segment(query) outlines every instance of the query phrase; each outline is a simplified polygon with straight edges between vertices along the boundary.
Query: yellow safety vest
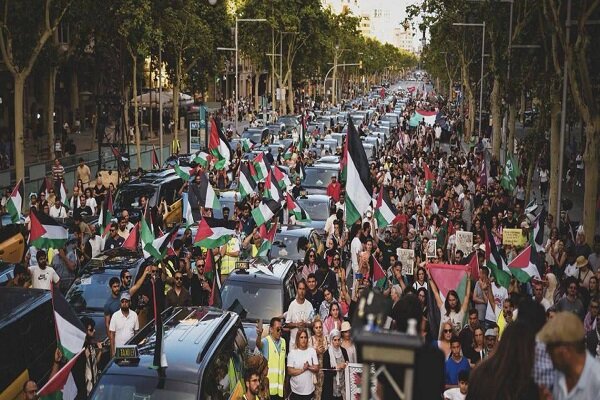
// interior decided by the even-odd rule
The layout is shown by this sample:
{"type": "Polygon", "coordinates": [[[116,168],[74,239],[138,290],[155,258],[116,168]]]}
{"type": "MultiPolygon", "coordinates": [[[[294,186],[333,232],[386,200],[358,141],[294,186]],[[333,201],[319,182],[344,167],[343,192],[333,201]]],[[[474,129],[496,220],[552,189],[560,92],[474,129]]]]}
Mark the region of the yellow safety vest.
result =
{"type": "MultiPolygon", "coordinates": [[[[235,268],[235,264],[238,260],[238,257],[234,257],[226,255],[221,258],[221,275],[227,275],[231,273],[235,268]]],[[[236,242],[237,238],[233,237],[227,242],[227,252],[232,251],[233,247],[236,242]]]]}
{"type": "Polygon", "coordinates": [[[278,351],[276,346],[271,336],[267,336],[266,338],[268,346],[268,368],[269,392],[271,396],[276,396],[283,397],[284,393],[285,371],[286,343],[284,338],[280,338],[281,346],[281,351],[278,351]]]}
{"type": "Polygon", "coordinates": [[[256,257],[257,256],[259,251],[259,247],[257,247],[257,246],[253,244],[251,248],[251,255],[252,257],[256,257]]]}
{"type": "Polygon", "coordinates": [[[172,154],[179,154],[179,152],[181,148],[180,143],[178,139],[173,139],[171,146],[172,148],[172,154]]]}

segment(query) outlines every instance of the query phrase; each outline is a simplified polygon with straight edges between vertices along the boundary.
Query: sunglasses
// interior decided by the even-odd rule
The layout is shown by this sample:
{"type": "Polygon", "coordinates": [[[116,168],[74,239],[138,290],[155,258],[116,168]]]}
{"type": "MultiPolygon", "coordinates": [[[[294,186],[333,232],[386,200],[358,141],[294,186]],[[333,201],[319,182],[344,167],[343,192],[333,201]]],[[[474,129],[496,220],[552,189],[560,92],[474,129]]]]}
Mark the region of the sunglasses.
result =
{"type": "Polygon", "coordinates": [[[126,279],[130,279],[133,277],[131,275],[127,275],[122,278],[126,279]]]}
{"type": "Polygon", "coordinates": [[[443,332],[446,333],[451,333],[454,331],[451,329],[444,329],[443,332]]]}
{"type": "Polygon", "coordinates": [[[175,277],[174,279],[177,281],[181,281],[182,279],[182,277],[175,277]]]}

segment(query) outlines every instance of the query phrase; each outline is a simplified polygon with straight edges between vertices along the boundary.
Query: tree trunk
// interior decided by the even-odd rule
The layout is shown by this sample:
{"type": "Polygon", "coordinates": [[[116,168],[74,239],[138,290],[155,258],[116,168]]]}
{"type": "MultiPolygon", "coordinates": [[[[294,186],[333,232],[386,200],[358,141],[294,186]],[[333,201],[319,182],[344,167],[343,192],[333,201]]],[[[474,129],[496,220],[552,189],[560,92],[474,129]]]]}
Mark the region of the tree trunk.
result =
{"type": "Polygon", "coordinates": [[[585,129],[586,139],[586,145],[583,157],[585,170],[583,213],[583,224],[586,237],[586,241],[589,245],[593,245],[593,238],[596,232],[596,210],[598,191],[598,179],[599,175],[598,170],[599,166],[598,151],[600,131],[600,115],[592,115],[591,121],[587,121],[585,129]]]}
{"type": "Polygon", "coordinates": [[[137,167],[140,168],[141,166],[141,137],[139,121],[139,106],[137,98],[137,57],[134,55],[132,55],[132,77],[134,108],[134,117],[135,137],[136,155],[137,167]]]}
{"type": "Polygon", "coordinates": [[[528,204],[530,200],[532,185],[532,181],[535,169],[536,161],[537,161],[537,157],[532,157],[530,158],[528,167],[526,183],[526,189],[525,204],[528,204]]]}
{"type": "MultiPolygon", "coordinates": [[[[174,123],[173,140],[175,144],[179,142],[178,134],[179,122],[179,97],[181,85],[182,74],[181,59],[179,55],[176,63],[175,80],[173,87],[173,115],[174,123]]],[[[237,92],[235,96],[238,96],[237,92]]]]}
{"type": "Polygon", "coordinates": [[[526,100],[525,93],[525,89],[523,88],[521,92],[519,106],[520,104],[520,121],[523,126],[525,118],[526,100]]]}
{"type": "Polygon", "coordinates": [[[494,78],[492,91],[490,96],[491,108],[492,130],[492,155],[498,160],[500,160],[500,154],[502,138],[502,123],[501,100],[501,83],[499,77],[495,76],[494,78]]]}
{"type": "Polygon", "coordinates": [[[256,112],[259,113],[262,111],[261,108],[259,93],[260,73],[257,71],[255,75],[254,87],[255,107],[256,112]]]}
{"type": "Polygon", "coordinates": [[[79,120],[82,124],[82,118],[80,109],[79,98],[79,92],[78,75],[77,70],[75,66],[71,67],[70,86],[70,92],[69,90],[70,98],[70,104],[73,117],[70,122],[72,127],[74,127],[77,120],[79,120]]]}
{"type": "Polygon", "coordinates": [[[288,104],[290,112],[290,113],[294,113],[295,112],[294,105],[295,96],[294,95],[293,85],[292,74],[292,69],[290,65],[288,80],[287,79],[288,86],[287,90],[286,99],[288,100],[288,104]]]}
{"type": "MultiPolygon", "coordinates": [[[[46,122],[47,145],[49,158],[53,160],[55,138],[54,125],[55,94],[56,82],[56,77],[59,69],[55,66],[49,66],[46,72],[45,80],[46,78],[45,87],[46,91],[45,96],[45,110],[46,114],[44,118],[46,122]]],[[[62,143],[62,134],[59,138],[62,144],[61,147],[64,155],[64,143],[62,143]]]]}
{"type": "Polygon", "coordinates": [[[508,124],[508,152],[512,155],[514,152],[514,145],[516,134],[516,129],[517,109],[516,104],[514,99],[509,103],[508,124]]]}
{"type": "Polygon", "coordinates": [[[287,107],[286,96],[283,96],[283,91],[285,91],[285,80],[282,78],[279,79],[280,96],[279,105],[280,103],[281,114],[279,115],[286,115],[287,113],[287,107]]]}
{"type": "Polygon", "coordinates": [[[554,83],[551,88],[550,97],[550,103],[551,107],[550,116],[550,162],[549,207],[550,213],[554,214],[556,212],[558,199],[558,188],[561,172],[559,169],[559,152],[564,149],[560,149],[560,122],[561,114],[560,85],[554,83]]]}
{"type": "Polygon", "coordinates": [[[465,131],[463,134],[463,139],[465,143],[469,143],[471,140],[471,136],[473,132],[475,124],[475,101],[472,89],[469,78],[468,71],[468,65],[465,59],[464,54],[461,53],[461,78],[464,89],[463,98],[463,102],[465,95],[468,103],[468,119],[465,125],[465,131]]]}
{"type": "Polygon", "coordinates": [[[129,118],[129,101],[128,101],[130,90],[130,86],[126,85],[123,90],[123,111],[122,109],[123,115],[123,126],[124,134],[127,144],[130,141],[129,130],[130,123],[129,118]]]}
{"type": "Polygon", "coordinates": [[[13,75],[14,81],[14,107],[15,141],[14,152],[16,179],[17,182],[25,177],[24,146],[24,115],[23,104],[24,88],[26,79],[26,75],[22,74],[13,75]]]}

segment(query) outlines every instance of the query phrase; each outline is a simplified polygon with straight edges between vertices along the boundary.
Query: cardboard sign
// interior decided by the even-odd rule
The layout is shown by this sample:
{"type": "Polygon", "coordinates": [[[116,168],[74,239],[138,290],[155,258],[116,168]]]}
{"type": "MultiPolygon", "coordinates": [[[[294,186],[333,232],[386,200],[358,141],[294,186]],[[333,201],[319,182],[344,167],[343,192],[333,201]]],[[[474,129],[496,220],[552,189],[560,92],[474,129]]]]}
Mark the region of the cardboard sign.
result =
{"type": "Polygon", "coordinates": [[[395,251],[397,252],[398,259],[402,264],[402,275],[414,275],[415,254],[413,249],[403,249],[399,248],[395,251]]]}
{"type": "Polygon", "coordinates": [[[430,239],[427,244],[426,251],[426,257],[429,258],[435,258],[436,256],[437,239],[430,239]]]}
{"type": "Polygon", "coordinates": [[[510,245],[519,247],[523,247],[528,239],[522,234],[522,229],[518,228],[505,228],[503,231],[503,242],[502,240],[503,245],[510,245]]]}
{"type": "Polygon", "coordinates": [[[473,250],[473,233],[466,231],[457,231],[455,237],[455,250],[461,250],[465,256],[469,255],[473,250]]]}

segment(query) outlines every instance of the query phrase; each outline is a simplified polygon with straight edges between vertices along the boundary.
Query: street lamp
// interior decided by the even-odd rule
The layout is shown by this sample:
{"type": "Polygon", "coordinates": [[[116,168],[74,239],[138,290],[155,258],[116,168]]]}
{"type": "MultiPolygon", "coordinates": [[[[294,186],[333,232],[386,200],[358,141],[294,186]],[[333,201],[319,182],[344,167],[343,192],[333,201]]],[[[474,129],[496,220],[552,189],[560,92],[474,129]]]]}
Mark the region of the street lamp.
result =
{"type": "Polygon", "coordinates": [[[239,96],[238,83],[239,85],[238,78],[239,69],[238,60],[239,47],[238,44],[238,28],[239,22],[266,22],[267,20],[263,18],[236,18],[235,23],[235,48],[229,48],[217,47],[217,50],[222,51],[235,51],[235,96],[234,100],[235,120],[235,126],[236,132],[239,136],[238,127],[238,112],[239,114],[238,106],[238,102],[237,97],[239,96]]]}
{"type": "Polygon", "coordinates": [[[482,113],[483,91],[484,68],[485,46],[485,29],[486,25],[485,21],[481,23],[453,23],[453,26],[482,27],[482,38],[481,61],[481,67],[480,88],[479,111],[479,121],[478,128],[480,137],[482,134],[482,113]]]}

